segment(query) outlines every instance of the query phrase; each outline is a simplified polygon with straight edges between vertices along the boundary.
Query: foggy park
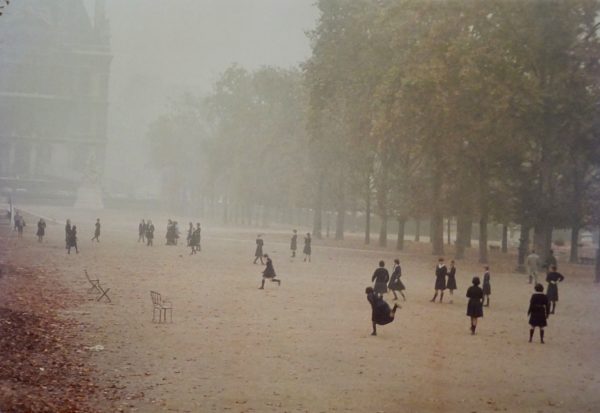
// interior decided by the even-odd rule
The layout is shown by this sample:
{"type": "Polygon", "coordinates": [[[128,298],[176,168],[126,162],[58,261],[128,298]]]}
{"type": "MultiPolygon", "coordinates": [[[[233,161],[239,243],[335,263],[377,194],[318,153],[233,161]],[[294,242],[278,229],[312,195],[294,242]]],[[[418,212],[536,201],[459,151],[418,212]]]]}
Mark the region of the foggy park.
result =
{"type": "Polygon", "coordinates": [[[592,320],[600,311],[600,0],[0,0],[0,413],[43,412],[199,412],[278,413],[513,412],[562,413],[597,412],[600,405],[600,323],[592,320]]]}

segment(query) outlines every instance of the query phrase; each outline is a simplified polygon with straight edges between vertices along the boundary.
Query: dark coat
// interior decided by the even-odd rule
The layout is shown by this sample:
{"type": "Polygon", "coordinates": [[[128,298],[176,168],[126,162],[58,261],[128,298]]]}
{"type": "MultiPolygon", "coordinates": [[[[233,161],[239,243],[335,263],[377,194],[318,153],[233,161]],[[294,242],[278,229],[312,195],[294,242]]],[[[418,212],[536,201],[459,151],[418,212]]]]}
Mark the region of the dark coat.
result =
{"type": "Polygon", "coordinates": [[[388,286],[390,290],[400,291],[405,290],[405,287],[400,278],[401,278],[402,273],[401,272],[401,268],[399,265],[395,267],[390,279],[388,286]]]}
{"type": "Polygon", "coordinates": [[[390,323],[395,319],[391,315],[391,309],[389,305],[377,293],[374,292],[367,295],[367,299],[371,305],[372,309],[372,322],[373,322],[379,325],[384,325],[390,323]]]}
{"type": "Polygon", "coordinates": [[[484,273],[483,280],[483,284],[482,286],[484,295],[491,295],[491,278],[489,270],[484,273]]]}
{"type": "Polygon", "coordinates": [[[298,235],[294,234],[291,239],[290,248],[291,250],[295,251],[297,248],[297,236],[298,235]]]}
{"type": "Polygon", "coordinates": [[[256,244],[255,257],[262,257],[263,255],[263,248],[264,242],[262,239],[258,238],[257,240],[256,238],[256,244]]]}
{"type": "Polygon", "coordinates": [[[529,324],[532,326],[543,327],[547,326],[547,318],[549,314],[550,308],[549,301],[546,295],[542,293],[534,293],[531,297],[530,301],[530,305],[528,310],[529,320],[529,324]]]}
{"type": "Polygon", "coordinates": [[[550,272],[547,274],[546,281],[548,282],[547,293],[547,297],[549,301],[555,301],[553,302],[559,301],[558,290],[558,283],[564,281],[564,276],[557,272],[550,272]]]}
{"type": "Polygon", "coordinates": [[[312,239],[308,237],[305,237],[304,240],[304,246],[303,253],[307,255],[311,255],[311,243],[312,239]]]}
{"type": "Polygon", "coordinates": [[[276,277],[276,273],[275,273],[272,261],[270,258],[267,258],[265,270],[263,272],[263,277],[266,278],[274,278],[276,277]]]}
{"type": "Polygon", "coordinates": [[[374,288],[375,293],[379,293],[381,294],[387,292],[387,284],[390,278],[389,273],[386,268],[380,267],[375,270],[375,271],[372,277],[372,282],[375,281],[374,288]]]}
{"type": "Polygon", "coordinates": [[[452,267],[448,273],[447,276],[448,276],[446,286],[447,289],[451,290],[455,290],[457,289],[456,276],[455,278],[456,272],[456,268],[452,267]]]}
{"type": "Polygon", "coordinates": [[[467,290],[466,297],[469,298],[467,309],[467,316],[475,318],[483,317],[483,290],[478,286],[473,285],[467,290]]]}
{"type": "Polygon", "coordinates": [[[435,274],[436,278],[435,285],[435,290],[445,290],[446,288],[446,283],[447,267],[444,265],[441,266],[440,265],[436,266],[435,274]]]}

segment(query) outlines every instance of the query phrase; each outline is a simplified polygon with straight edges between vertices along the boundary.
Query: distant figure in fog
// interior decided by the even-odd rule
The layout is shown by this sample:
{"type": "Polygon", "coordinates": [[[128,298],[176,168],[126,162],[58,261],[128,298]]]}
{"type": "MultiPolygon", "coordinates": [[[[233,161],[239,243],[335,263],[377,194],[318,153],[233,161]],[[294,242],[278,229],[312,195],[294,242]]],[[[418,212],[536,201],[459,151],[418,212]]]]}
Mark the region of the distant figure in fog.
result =
{"type": "Polygon", "coordinates": [[[304,261],[307,262],[305,261],[311,262],[311,251],[312,253],[311,243],[312,241],[310,233],[306,233],[306,235],[304,239],[304,245],[303,252],[305,256],[304,257],[304,261]]]}
{"type": "Polygon", "coordinates": [[[389,282],[388,287],[394,295],[394,300],[397,300],[398,298],[396,291],[401,295],[404,301],[406,301],[406,298],[403,292],[406,289],[400,278],[402,274],[400,264],[398,257],[394,261],[394,269],[389,282]]]}
{"type": "Polygon", "coordinates": [[[76,253],[78,254],[77,237],[77,229],[75,225],[74,224],[70,230],[70,232],[68,240],[68,246],[67,251],[68,249],[68,254],[70,254],[71,248],[75,248],[76,253]]]}
{"type": "Polygon", "coordinates": [[[377,336],[376,325],[385,325],[394,321],[396,310],[401,307],[396,303],[392,309],[387,302],[382,299],[381,295],[377,294],[372,287],[367,287],[365,292],[372,309],[372,336],[377,336]]]}
{"type": "Polygon", "coordinates": [[[556,303],[559,299],[558,292],[558,283],[563,281],[565,277],[561,273],[557,272],[557,267],[554,265],[550,267],[551,271],[547,275],[546,280],[548,283],[547,292],[547,296],[548,300],[551,304],[550,314],[554,314],[556,307],[556,303]]]}
{"type": "Polygon", "coordinates": [[[92,241],[96,240],[95,241],[99,242],[100,231],[101,229],[100,219],[98,217],[95,225],[94,237],[90,240],[92,241]]]}
{"type": "Polygon", "coordinates": [[[295,229],[294,228],[292,238],[291,236],[290,248],[292,252],[291,258],[292,256],[292,258],[296,257],[297,243],[297,230],[295,229]]]}
{"type": "Polygon", "coordinates": [[[147,246],[153,246],[153,241],[155,228],[151,220],[148,220],[147,225],[146,231],[145,235],[147,243],[147,246]]]}
{"type": "Polygon", "coordinates": [[[378,294],[382,294],[387,293],[387,284],[390,278],[389,273],[385,267],[385,264],[383,260],[379,261],[379,266],[374,272],[372,276],[372,282],[374,282],[374,287],[373,285],[374,292],[378,294]]]}
{"type": "Polygon", "coordinates": [[[261,264],[264,264],[263,259],[263,250],[264,242],[262,239],[262,235],[258,233],[256,241],[255,258],[253,262],[253,264],[257,264],[257,261],[260,259],[261,264]]]}
{"type": "Polygon", "coordinates": [[[277,282],[279,287],[281,285],[281,281],[280,280],[275,278],[276,276],[272,261],[268,255],[264,253],[264,257],[266,261],[266,266],[263,272],[263,276],[262,280],[261,285],[258,289],[264,289],[265,281],[266,279],[270,279],[272,283],[273,282],[277,282]]]}
{"type": "Polygon", "coordinates": [[[550,249],[544,265],[544,270],[545,268],[547,272],[551,270],[552,266],[558,266],[556,258],[552,249],[550,249]]]}
{"type": "Polygon", "coordinates": [[[177,245],[177,241],[179,237],[179,232],[178,225],[177,221],[173,221],[169,219],[168,222],[166,236],[166,245],[173,245],[171,246],[177,245]]]}
{"type": "Polygon", "coordinates": [[[186,241],[187,241],[187,245],[189,248],[192,244],[192,236],[194,231],[194,227],[192,222],[189,222],[189,224],[187,236],[186,241]]]}
{"type": "Polygon", "coordinates": [[[201,242],[201,230],[200,223],[197,223],[195,229],[193,229],[189,243],[190,248],[191,246],[191,251],[190,255],[195,254],[199,251],[201,251],[200,240],[201,242]]]}
{"type": "Polygon", "coordinates": [[[36,234],[38,238],[38,242],[43,242],[43,239],[45,235],[46,222],[41,217],[37,224],[37,230],[36,234]]]}
{"type": "Polygon", "coordinates": [[[145,242],[145,238],[147,227],[145,221],[144,222],[143,218],[138,226],[138,235],[139,233],[138,239],[138,243],[141,242],[145,242]]]}
{"type": "Polygon", "coordinates": [[[540,258],[538,254],[536,254],[535,250],[532,250],[530,254],[526,257],[526,264],[528,273],[529,283],[530,284],[534,283],[534,285],[538,285],[538,276],[537,274],[540,268],[540,258]]]}
{"type": "Polygon", "coordinates": [[[534,288],[536,292],[531,296],[529,309],[528,310],[530,328],[529,337],[529,342],[532,342],[535,329],[535,327],[538,327],[540,331],[540,339],[541,343],[544,343],[544,329],[547,325],[547,319],[550,313],[550,305],[547,296],[543,292],[543,286],[540,284],[536,284],[534,288]]]}
{"type": "Polygon", "coordinates": [[[474,277],[472,280],[472,286],[467,290],[466,297],[469,298],[467,309],[467,316],[469,316],[471,320],[471,334],[474,335],[476,330],[477,324],[477,319],[483,317],[483,290],[479,287],[480,283],[479,277],[474,277]]]}
{"type": "Polygon", "coordinates": [[[15,218],[15,225],[18,233],[18,237],[22,239],[24,227],[26,226],[26,223],[22,215],[16,215],[15,218]]]}
{"type": "Polygon", "coordinates": [[[489,266],[484,266],[484,270],[485,270],[483,277],[483,293],[486,299],[486,302],[484,306],[488,307],[490,306],[491,284],[491,277],[489,269],[489,266]]]}
{"type": "Polygon", "coordinates": [[[71,223],[70,219],[67,219],[65,227],[65,248],[68,249],[69,247],[69,242],[71,231],[71,223]]]}

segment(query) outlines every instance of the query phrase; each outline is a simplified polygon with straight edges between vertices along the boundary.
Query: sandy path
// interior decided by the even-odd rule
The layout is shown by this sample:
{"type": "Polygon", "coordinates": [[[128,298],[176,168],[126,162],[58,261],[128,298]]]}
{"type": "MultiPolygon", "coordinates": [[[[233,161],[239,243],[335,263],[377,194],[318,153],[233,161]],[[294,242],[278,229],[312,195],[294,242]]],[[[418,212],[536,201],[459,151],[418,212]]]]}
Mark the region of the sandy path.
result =
{"type": "Polygon", "coordinates": [[[101,344],[106,348],[93,357],[107,378],[119,377],[125,396],[123,409],[147,412],[177,411],[182,412],[475,412],[498,411],[523,412],[593,412],[600,404],[600,358],[597,354],[600,326],[592,317],[600,310],[599,287],[590,283],[591,277],[569,277],[561,287],[557,315],[550,319],[546,344],[527,343],[528,329],[526,311],[531,292],[522,275],[492,273],[492,308],[486,311],[476,336],[469,335],[464,294],[472,274],[458,268],[458,291],[453,304],[430,304],[433,282],[432,263],[408,254],[400,255],[408,298],[394,323],[379,329],[379,337],[370,337],[370,310],[363,292],[380,257],[391,263],[394,255],[388,252],[315,246],[312,264],[289,260],[285,238],[266,233],[266,251],[273,256],[275,267],[283,282],[280,288],[270,282],[264,291],[258,291],[262,266],[251,264],[254,247],[251,232],[241,236],[239,231],[204,231],[202,254],[190,257],[185,247],[165,247],[160,229],[154,249],[137,243],[136,228],[124,228],[125,219],[119,214],[104,225],[100,244],[90,243],[84,233],[92,231],[93,220],[80,235],[81,254],[65,255],[62,225],[50,225],[48,241],[40,246],[29,233],[25,240],[11,240],[21,246],[10,259],[28,265],[43,266],[80,291],[87,287],[83,274],[85,267],[111,289],[112,304],[89,301],[73,314],[95,327],[95,334],[87,333],[89,345],[101,344]],[[151,323],[150,289],[159,291],[174,302],[173,324],[160,325],[151,323]]]}

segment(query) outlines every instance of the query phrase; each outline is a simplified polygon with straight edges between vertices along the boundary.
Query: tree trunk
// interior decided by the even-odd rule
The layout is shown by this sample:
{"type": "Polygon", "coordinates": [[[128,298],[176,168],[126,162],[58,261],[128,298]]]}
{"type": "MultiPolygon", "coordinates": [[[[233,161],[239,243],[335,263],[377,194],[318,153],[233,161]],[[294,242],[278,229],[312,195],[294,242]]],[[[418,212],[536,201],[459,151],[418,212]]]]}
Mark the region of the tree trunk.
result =
{"type": "Polygon", "coordinates": [[[344,233],[345,215],[345,211],[343,208],[339,208],[337,212],[336,221],[336,228],[335,239],[338,240],[343,240],[344,238],[344,233]]]}
{"type": "Polygon", "coordinates": [[[463,259],[465,256],[465,250],[467,243],[468,238],[470,243],[470,234],[472,230],[472,223],[471,218],[464,215],[459,215],[457,218],[456,250],[455,259],[463,259]]]}
{"type": "Polygon", "coordinates": [[[416,242],[420,242],[420,223],[421,225],[420,219],[416,219],[415,222],[415,234],[414,241],[416,242]]]}
{"type": "Polygon", "coordinates": [[[578,225],[572,227],[571,234],[571,238],[570,255],[569,262],[572,263],[578,263],[578,253],[579,233],[580,229],[578,225]]]}
{"type": "Polygon", "coordinates": [[[322,210],[323,196],[324,178],[324,174],[320,174],[318,181],[316,198],[315,201],[315,206],[313,219],[313,223],[312,236],[317,239],[322,239],[322,210]]]}
{"type": "Polygon", "coordinates": [[[406,219],[402,218],[398,218],[398,232],[396,248],[398,250],[403,250],[404,248],[404,243],[405,229],[406,219]]]}
{"type": "Polygon", "coordinates": [[[451,245],[451,218],[448,218],[447,221],[447,245],[451,245]]]}
{"type": "Polygon", "coordinates": [[[600,283],[600,246],[596,251],[595,270],[595,281],[596,283],[600,283]]]}
{"type": "Polygon", "coordinates": [[[502,230],[502,240],[501,249],[502,253],[507,253],[508,251],[508,227],[507,225],[503,225],[502,230]]]}
{"type": "Polygon", "coordinates": [[[444,253],[443,227],[443,216],[439,213],[432,216],[430,226],[431,224],[431,231],[430,229],[432,248],[432,255],[442,256],[444,253]]]}
{"type": "Polygon", "coordinates": [[[480,219],[479,224],[479,263],[488,263],[488,236],[487,225],[488,221],[487,212],[485,210],[480,219]]]}
{"type": "Polygon", "coordinates": [[[431,188],[432,192],[432,211],[430,232],[433,255],[442,256],[444,253],[444,241],[443,237],[444,227],[441,199],[442,183],[442,172],[440,162],[441,154],[435,152],[433,170],[434,171],[431,188]]]}
{"type": "Polygon", "coordinates": [[[550,249],[551,249],[552,231],[553,230],[551,225],[547,223],[538,223],[534,228],[534,241],[535,249],[537,253],[540,257],[541,262],[545,264],[548,257],[550,249]]]}
{"type": "Polygon", "coordinates": [[[387,223],[388,219],[387,215],[383,214],[381,217],[381,223],[379,235],[379,241],[378,246],[383,247],[387,246],[387,223]]]}
{"type": "Polygon", "coordinates": [[[526,271],[525,264],[525,259],[528,254],[529,246],[529,235],[530,229],[529,225],[521,224],[520,231],[518,254],[517,271],[524,273],[526,271]]]}

